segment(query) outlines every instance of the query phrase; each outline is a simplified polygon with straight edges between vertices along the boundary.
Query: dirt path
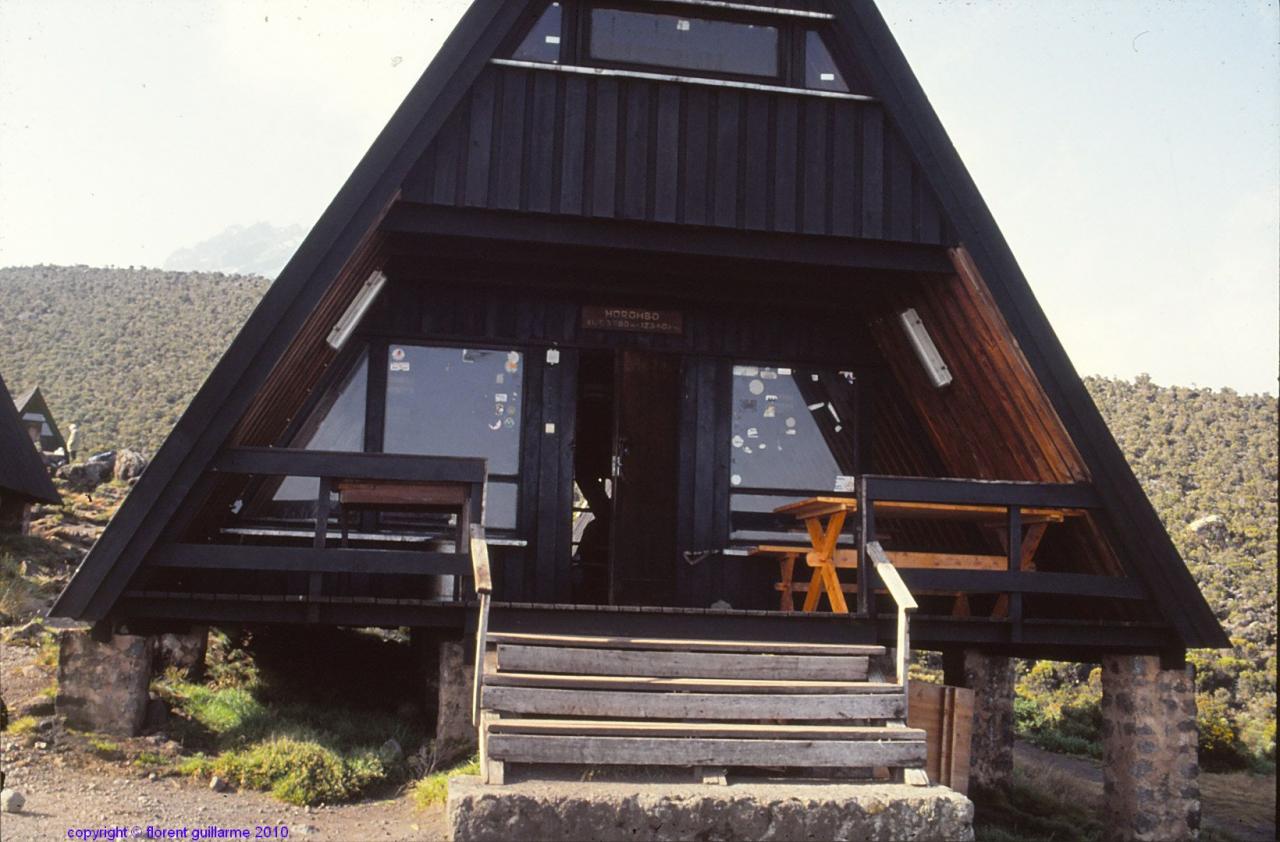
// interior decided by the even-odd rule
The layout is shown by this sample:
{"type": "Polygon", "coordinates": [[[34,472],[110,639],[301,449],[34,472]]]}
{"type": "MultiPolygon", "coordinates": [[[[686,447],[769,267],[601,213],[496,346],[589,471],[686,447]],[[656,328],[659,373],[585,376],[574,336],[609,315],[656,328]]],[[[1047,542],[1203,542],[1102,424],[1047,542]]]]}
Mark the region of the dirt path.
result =
{"type": "Polygon", "coordinates": [[[287,826],[290,838],[306,837],[322,840],[444,840],[445,834],[443,807],[424,812],[416,810],[407,796],[313,809],[293,807],[258,792],[214,792],[189,780],[172,777],[149,779],[146,774],[126,764],[78,760],[51,744],[47,749],[17,745],[7,736],[3,741],[3,761],[7,774],[6,785],[21,791],[27,800],[22,813],[0,813],[0,837],[7,842],[67,839],[69,829],[129,828],[131,838],[145,838],[145,828],[244,828],[252,839],[256,827],[287,826]]]}
{"type": "MultiPolygon", "coordinates": [[[[1277,838],[1276,811],[1276,778],[1250,775],[1245,773],[1213,774],[1204,773],[1200,776],[1202,824],[1205,828],[1220,830],[1243,842],[1270,842],[1277,838]]],[[[1026,771],[1064,776],[1085,790],[1085,794],[1100,803],[1102,796],[1103,778],[1101,765],[1096,761],[1044,751],[1030,744],[1019,741],[1015,747],[1015,766],[1026,771]]]]}

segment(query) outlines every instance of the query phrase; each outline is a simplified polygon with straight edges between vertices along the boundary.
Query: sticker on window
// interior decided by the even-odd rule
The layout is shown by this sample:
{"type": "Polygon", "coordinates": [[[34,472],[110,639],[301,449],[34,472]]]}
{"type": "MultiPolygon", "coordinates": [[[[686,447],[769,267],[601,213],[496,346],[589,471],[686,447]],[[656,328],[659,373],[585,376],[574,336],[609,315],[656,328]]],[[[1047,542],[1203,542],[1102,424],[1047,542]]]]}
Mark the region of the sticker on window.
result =
{"type": "Polygon", "coordinates": [[[834,488],[834,492],[840,492],[850,493],[856,491],[856,478],[852,476],[840,475],[835,477],[834,488]]]}

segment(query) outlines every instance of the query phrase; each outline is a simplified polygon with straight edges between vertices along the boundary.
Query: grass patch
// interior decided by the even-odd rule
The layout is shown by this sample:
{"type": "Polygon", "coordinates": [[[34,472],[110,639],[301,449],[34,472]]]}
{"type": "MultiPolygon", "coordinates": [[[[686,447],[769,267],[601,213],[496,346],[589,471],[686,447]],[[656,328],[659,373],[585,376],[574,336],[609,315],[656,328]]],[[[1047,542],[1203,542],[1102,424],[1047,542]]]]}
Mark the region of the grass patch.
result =
{"type": "Polygon", "coordinates": [[[413,787],[412,797],[416,807],[424,810],[434,805],[444,803],[447,797],[447,787],[449,778],[464,775],[478,775],[480,771],[478,755],[450,769],[433,773],[422,778],[413,787]]]}
{"type": "Polygon", "coordinates": [[[1016,771],[1011,786],[1003,790],[976,790],[970,794],[975,806],[975,837],[978,842],[1095,842],[1103,838],[1103,828],[1097,817],[1096,805],[1093,798],[1076,792],[1070,782],[1051,775],[1031,777],[1016,771]]]}
{"type": "Polygon", "coordinates": [[[351,800],[378,789],[399,784],[409,776],[403,750],[419,744],[423,735],[402,717],[378,710],[363,710],[335,702],[297,700],[297,696],[273,689],[248,653],[224,636],[212,639],[205,683],[189,682],[175,669],[153,683],[153,690],[170,705],[174,715],[168,730],[187,747],[204,752],[181,763],[177,771],[188,775],[221,777],[239,788],[263,790],[290,804],[310,805],[351,800]],[[384,751],[382,747],[392,738],[402,747],[400,752],[384,751]]]}
{"type": "Polygon", "coordinates": [[[144,751],[139,753],[132,762],[134,766],[144,769],[157,769],[165,767],[169,765],[170,761],[162,755],[157,753],[144,751]]]}
{"type": "Polygon", "coordinates": [[[120,760],[124,758],[124,753],[121,746],[116,742],[103,738],[90,736],[87,741],[92,753],[105,760],[120,760]]]}
{"type": "Polygon", "coordinates": [[[33,716],[24,716],[11,721],[8,725],[7,731],[12,735],[19,736],[33,733],[37,729],[38,719],[33,716]]]}

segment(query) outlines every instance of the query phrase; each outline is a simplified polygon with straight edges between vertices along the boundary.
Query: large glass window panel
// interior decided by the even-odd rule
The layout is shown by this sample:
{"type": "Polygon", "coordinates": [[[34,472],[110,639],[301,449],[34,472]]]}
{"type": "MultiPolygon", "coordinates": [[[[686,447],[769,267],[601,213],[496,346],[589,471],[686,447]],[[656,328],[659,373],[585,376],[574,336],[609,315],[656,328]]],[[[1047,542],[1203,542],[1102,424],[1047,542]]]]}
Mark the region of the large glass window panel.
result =
{"type": "Polygon", "coordinates": [[[589,40],[591,58],[604,61],[746,76],[777,77],[779,73],[779,31],[776,27],[735,21],[705,19],[675,14],[660,14],[608,8],[591,9],[589,40]]]}
{"type": "Polygon", "coordinates": [[[386,410],[383,451],[393,453],[475,457],[485,457],[489,474],[514,474],[518,472],[523,394],[523,357],[518,351],[396,345],[389,347],[386,410]]]}
{"type": "MultiPolygon", "coordinates": [[[[290,446],[311,450],[362,452],[364,448],[365,419],[368,363],[367,354],[362,354],[360,358],[337,386],[327,394],[300,429],[290,446]]],[[[274,500],[315,500],[319,491],[318,477],[287,477],[281,483],[274,496],[274,500]]]]}
{"type": "Polygon", "coordinates": [[[512,58],[520,60],[553,63],[558,63],[560,59],[560,51],[562,16],[561,4],[557,1],[549,4],[513,53],[512,58]]]}
{"type": "Polygon", "coordinates": [[[849,88],[821,36],[817,31],[806,31],[805,52],[805,86],[810,89],[848,92],[849,88]]]}
{"type": "MultiPolygon", "coordinates": [[[[732,413],[731,487],[806,490],[836,490],[847,472],[831,446],[840,439],[851,442],[853,418],[841,418],[841,403],[847,408],[852,402],[830,400],[831,378],[824,380],[818,372],[785,367],[735,365],[733,370],[732,413]]],[[[834,380],[852,387],[850,381],[841,377],[834,380]]]]}

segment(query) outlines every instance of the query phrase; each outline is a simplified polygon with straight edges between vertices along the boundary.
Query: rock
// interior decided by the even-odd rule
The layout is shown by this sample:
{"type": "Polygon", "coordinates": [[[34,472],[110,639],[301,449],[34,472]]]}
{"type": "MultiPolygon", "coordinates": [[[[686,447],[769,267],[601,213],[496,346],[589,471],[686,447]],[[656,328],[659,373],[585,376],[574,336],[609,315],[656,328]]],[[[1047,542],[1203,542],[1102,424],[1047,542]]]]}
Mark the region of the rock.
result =
{"type": "Polygon", "coordinates": [[[10,630],[5,637],[5,642],[12,645],[34,645],[39,642],[40,637],[45,633],[46,629],[43,619],[36,618],[20,626],[10,630]]]}
{"type": "Polygon", "coordinates": [[[0,812],[17,813],[22,810],[26,802],[25,797],[18,790],[7,788],[0,792],[0,812]]]}
{"type": "Polygon", "coordinates": [[[403,751],[399,743],[394,738],[390,738],[380,746],[378,754],[382,760],[393,763],[400,761],[403,757],[403,751]]]}
{"type": "Polygon", "coordinates": [[[159,777],[156,772],[151,772],[147,777],[147,781],[153,782],[158,781],[159,777]]]}
{"type": "Polygon", "coordinates": [[[116,479],[127,482],[139,478],[147,466],[148,461],[141,453],[128,449],[123,449],[116,453],[114,463],[114,475],[116,479]]]}
{"type": "Polygon", "coordinates": [[[732,606],[730,603],[724,600],[717,600],[708,607],[713,610],[731,610],[732,606]]]}
{"type": "Polygon", "coordinates": [[[58,468],[56,474],[63,479],[74,489],[78,491],[91,491],[98,486],[112,478],[113,466],[112,462],[106,461],[91,462],[68,464],[58,468]]]}
{"type": "Polygon", "coordinates": [[[1194,520],[1186,527],[1188,531],[1199,533],[1215,525],[1222,524],[1223,520],[1220,515],[1214,514],[1201,517],[1194,520]]]}
{"type": "Polygon", "coordinates": [[[211,778],[209,786],[210,790],[221,793],[228,790],[229,786],[225,780],[216,775],[211,778]]]}
{"type": "Polygon", "coordinates": [[[174,668],[180,671],[186,679],[192,681],[199,680],[203,674],[208,641],[208,626],[195,626],[185,633],[167,633],[159,635],[156,639],[155,663],[154,668],[157,675],[169,668],[174,668]]]}
{"type": "Polygon", "coordinates": [[[316,832],[317,828],[313,826],[305,824],[292,827],[291,830],[299,835],[305,836],[310,835],[316,832]]]}

